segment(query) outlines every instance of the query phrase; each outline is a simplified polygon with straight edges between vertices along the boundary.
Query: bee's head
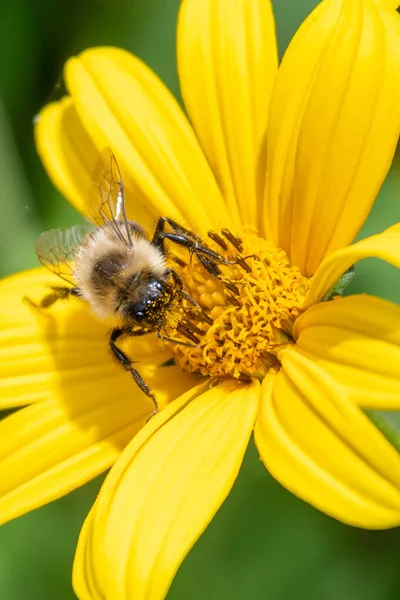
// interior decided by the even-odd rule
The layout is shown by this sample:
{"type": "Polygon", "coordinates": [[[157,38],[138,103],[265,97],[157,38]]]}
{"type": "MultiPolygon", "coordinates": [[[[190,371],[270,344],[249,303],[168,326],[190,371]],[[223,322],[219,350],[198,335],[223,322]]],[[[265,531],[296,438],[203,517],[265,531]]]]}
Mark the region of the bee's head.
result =
{"type": "Polygon", "coordinates": [[[172,301],[173,295],[172,289],[170,285],[162,279],[155,277],[150,273],[142,273],[135,275],[127,291],[124,302],[121,304],[120,311],[125,319],[134,323],[139,324],[145,327],[153,327],[158,324],[164,311],[172,301]]]}

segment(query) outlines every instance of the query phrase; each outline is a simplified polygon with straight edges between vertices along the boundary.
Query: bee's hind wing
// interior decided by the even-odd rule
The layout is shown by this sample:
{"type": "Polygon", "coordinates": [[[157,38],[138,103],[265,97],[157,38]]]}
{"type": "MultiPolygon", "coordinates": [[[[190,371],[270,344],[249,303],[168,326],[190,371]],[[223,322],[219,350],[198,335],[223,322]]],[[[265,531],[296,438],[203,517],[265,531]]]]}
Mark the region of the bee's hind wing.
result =
{"type": "Polygon", "coordinates": [[[77,225],[67,229],[54,229],[43,232],[38,238],[36,242],[35,249],[37,256],[42,264],[51,272],[55,274],[74,287],[75,285],[73,274],[74,262],[76,254],[86,235],[93,230],[93,226],[88,225],[77,225]]]}

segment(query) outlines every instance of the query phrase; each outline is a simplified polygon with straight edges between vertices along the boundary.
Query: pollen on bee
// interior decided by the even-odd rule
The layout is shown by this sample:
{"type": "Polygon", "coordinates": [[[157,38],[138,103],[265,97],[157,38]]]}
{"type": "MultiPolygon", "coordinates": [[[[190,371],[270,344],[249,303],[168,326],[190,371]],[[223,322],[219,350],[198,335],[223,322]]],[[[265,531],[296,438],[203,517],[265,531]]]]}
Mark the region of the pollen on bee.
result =
{"type": "MultiPolygon", "coordinates": [[[[304,299],[309,287],[309,280],[301,274],[298,268],[292,265],[286,253],[261,237],[252,229],[243,230],[238,237],[225,228],[219,232],[211,231],[207,234],[211,241],[210,245],[232,264],[220,264],[221,276],[213,277],[199,261],[194,259],[189,263],[175,261],[185,289],[198,304],[197,309],[186,300],[181,301],[179,319],[180,327],[199,341],[195,344],[186,346],[167,343],[177,364],[184,370],[215,378],[233,377],[240,379],[248,377],[264,377],[267,371],[279,368],[279,351],[293,343],[291,332],[293,322],[299,316],[304,299]]],[[[177,330],[177,323],[170,328],[177,330]]]]}

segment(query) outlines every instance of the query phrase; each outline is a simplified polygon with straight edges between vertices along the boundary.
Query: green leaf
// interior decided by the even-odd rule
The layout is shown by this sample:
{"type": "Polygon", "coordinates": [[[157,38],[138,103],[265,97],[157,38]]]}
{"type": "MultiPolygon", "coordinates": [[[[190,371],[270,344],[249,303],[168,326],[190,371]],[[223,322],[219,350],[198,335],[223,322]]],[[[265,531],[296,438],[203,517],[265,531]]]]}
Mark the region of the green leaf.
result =
{"type": "Polygon", "coordinates": [[[339,295],[341,296],[352,281],[354,277],[355,273],[354,267],[352,265],[342,276],[329,291],[324,298],[323,301],[327,301],[331,300],[335,296],[339,295]]]}
{"type": "Polygon", "coordinates": [[[398,412],[386,412],[368,409],[364,411],[370,419],[383,434],[390,443],[395,447],[398,452],[400,452],[400,413],[398,412]],[[396,419],[399,423],[399,424],[396,423],[396,419]]]}

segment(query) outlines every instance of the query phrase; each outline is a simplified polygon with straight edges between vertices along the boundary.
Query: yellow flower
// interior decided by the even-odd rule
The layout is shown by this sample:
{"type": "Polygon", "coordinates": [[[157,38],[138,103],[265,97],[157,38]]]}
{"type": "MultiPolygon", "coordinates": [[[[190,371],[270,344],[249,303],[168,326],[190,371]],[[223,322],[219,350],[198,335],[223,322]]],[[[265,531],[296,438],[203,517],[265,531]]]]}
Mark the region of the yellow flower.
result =
{"type": "Polygon", "coordinates": [[[394,0],[324,0],[297,32],[278,71],[273,18],[268,0],[183,0],[178,29],[178,64],[184,102],[193,127],[158,78],[135,57],[117,48],[94,48],[67,62],[65,73],[69,96],[43,109],[36,127],[37,146],[45,166],[58,188],[83,214],[88,213],[87,196],[93,167],[103,146],[111,146],[117,155],[125,182],[129,216],[149,227],[156,216],[167,215],[188,225],[205,238],[208,231],[226,228],[242,238],[248,268],[224,268],[231,291],[201,269],[196,260],[181,269],[186,283],[215,321],[201,333],[201,350],[159,345],[153,336],[136,339],[128,350],[161,403],[162,411],[143,426],[152,404],[107,356],[106,329],[79,300],[57,305],[40,315],[21,301],[24,295],[40,300],[52,278],[40,269],[9,278],[1,284],[2,386],[1,408],[27,406],[1,422],[0,519],[4,522],[70,491],[114,464],[81,533],[74,568],[74,585],[80,600],[163,599],[183,558],[215,514],[232,487],[253,429],[262,460],[276,479],[301,498],[345,523],[368,528],[385,528],[400,524],[400,456],[363,413],[362,408],[400,409],[400,308],[379,298],[361,295],[322,301],[334,284],[354,262],[373,255],[400,267],[400,225],[350,246],[363,223],[389,168],[400,131],[400,25],[394,0]],[[205,373],[230,377],[210,389],[205,373]],[[250,383],[237,378],[240,374],[253,375],[250,383]],[[173,354],[177,365],[163,366],[173,354]]]}

